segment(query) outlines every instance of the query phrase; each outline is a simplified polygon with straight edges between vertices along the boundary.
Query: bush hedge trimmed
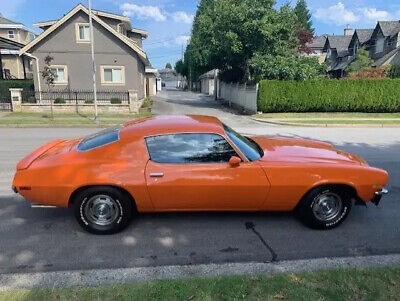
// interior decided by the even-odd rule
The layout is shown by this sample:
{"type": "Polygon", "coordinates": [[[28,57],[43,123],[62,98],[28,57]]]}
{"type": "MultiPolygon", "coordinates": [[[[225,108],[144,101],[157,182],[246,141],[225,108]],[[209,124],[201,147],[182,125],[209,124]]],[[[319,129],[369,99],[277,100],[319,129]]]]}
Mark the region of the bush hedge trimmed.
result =
{"type": "Polygon", "coordinates": [[[264,112],[372,112],[400,112],[400,79],[345,79],[341,80],[325,79],[315,79],[317,80],[299,81],[262,80],[259,85],[258,102],[258,110],[264,112]]]}
{"type": "Polygon", "coordinates": [[[33,80],[0,80],[0,98],[10,100],[11,98],[9,90],[11,88],[23,88],[25,92],[26,91],[33,91],[34,87],[33,80]]]}

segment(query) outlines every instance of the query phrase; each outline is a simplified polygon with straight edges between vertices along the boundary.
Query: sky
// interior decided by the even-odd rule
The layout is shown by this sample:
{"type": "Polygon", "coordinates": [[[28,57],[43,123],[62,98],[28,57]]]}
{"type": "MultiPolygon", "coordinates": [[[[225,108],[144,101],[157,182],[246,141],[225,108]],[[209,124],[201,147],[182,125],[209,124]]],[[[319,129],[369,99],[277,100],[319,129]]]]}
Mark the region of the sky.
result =
{"type": "MultiPolygon", "coordinates": [[[[198,0],[92,0],[92,8],[100,10],[129,16],[133,27],[148,30],[149,38],[144,41],[144,48],[147,53],[151,63],[156,68],[164,68],[169,61],[172,65],[181,57],[190,35],[191,26],[197,6],[198,0]]],[[[400,20],[400,1],[376,0],[307,0],[308,5],[313,17],[313,24],[317,34],[343,34],[343,30],[348,23],[352,28],[373,28],[378,20],[400,20]]],[[[60,18],[77,4],[81,3],[87,6],[87,0],[0,0],[0,11],[5,17],[22,23],[31,28],[33,23],[41,21],[51,20],[60,18]]],[[[277,0],[277,7],[287,2],[287,0],[277,0]]],[[[39,34],[41,29],[34,29],[39,34]]]]}

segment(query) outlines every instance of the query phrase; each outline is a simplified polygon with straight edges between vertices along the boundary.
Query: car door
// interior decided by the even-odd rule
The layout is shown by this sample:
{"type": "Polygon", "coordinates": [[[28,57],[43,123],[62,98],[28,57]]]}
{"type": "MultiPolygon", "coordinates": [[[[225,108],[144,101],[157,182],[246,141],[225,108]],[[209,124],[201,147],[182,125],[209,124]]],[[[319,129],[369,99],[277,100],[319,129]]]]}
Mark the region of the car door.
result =
{"type": "Polygon", "coordinates": [[[146,143],[150,158],[147,164],[145,174],[148,190],[152,201],[156,210],[258,210],[265,201],[269,190],[269,182],[262,168],[255,162],[243,162],[237,167],[230,166],[229,159],[233,156],[239,156],[223,136],[217,134],[203,133],[180,133],[146,137],[146,143]]]}

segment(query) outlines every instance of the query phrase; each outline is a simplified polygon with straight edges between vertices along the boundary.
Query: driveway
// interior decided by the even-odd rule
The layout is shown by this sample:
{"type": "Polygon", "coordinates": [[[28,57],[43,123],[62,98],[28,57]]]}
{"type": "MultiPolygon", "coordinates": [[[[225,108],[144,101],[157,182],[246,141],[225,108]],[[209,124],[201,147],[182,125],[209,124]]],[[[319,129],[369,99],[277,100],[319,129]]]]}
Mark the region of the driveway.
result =
{"type": "Polygon", "coordinates": [[[197,94],[168,90],[154,100],[154,112],[167,114],[190,113],[216,115],[238,131],[248,134],[277,135],[312,138],[330,142],[342,149],[361,155],[372,165],[387,169],[391,175],[389,187],[391,194],[384,198],[378,208],[373,205],[354,207],[348,219],[338,228],[328,231],[315,231],[304,226],[290,213],[226,213],[140,214],[124,232],[110,236],[95,236],[82,231],[68,210],[58,209],[31,209],[26,201],[11,192],[10,187],[16,162],[31,150],[49,140],[56,138],[69,138],[91,133],[97,129],[57,128],[0,128],[0,273],[105,268],[232,262],[258,262],[327,257],[372,255],[400,253],[400,220],[398,216],[400,209],[400,133],[399,129],[379,128],[317,128],[272,126],[250,120],[222,107],[213,100],[197,94]]]}

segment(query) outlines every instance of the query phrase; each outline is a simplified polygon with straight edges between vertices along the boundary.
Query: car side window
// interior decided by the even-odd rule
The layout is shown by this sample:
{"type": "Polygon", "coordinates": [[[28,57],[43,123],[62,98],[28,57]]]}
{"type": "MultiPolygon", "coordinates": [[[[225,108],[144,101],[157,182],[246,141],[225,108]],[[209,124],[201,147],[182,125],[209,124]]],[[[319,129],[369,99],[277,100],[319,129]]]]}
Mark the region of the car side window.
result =
{"type": "Polygon", "coordinates": [[[236,152],[228,142],[221,136],[216,134],[186,133],[180,134],[171,134],[155,136],[146,138],[146,142],[150,157],[151,160],[158,163],[187,163],[191,164],[196,163],[219,163],[228,162],[231,156],[237,156],[236,152]]]}

